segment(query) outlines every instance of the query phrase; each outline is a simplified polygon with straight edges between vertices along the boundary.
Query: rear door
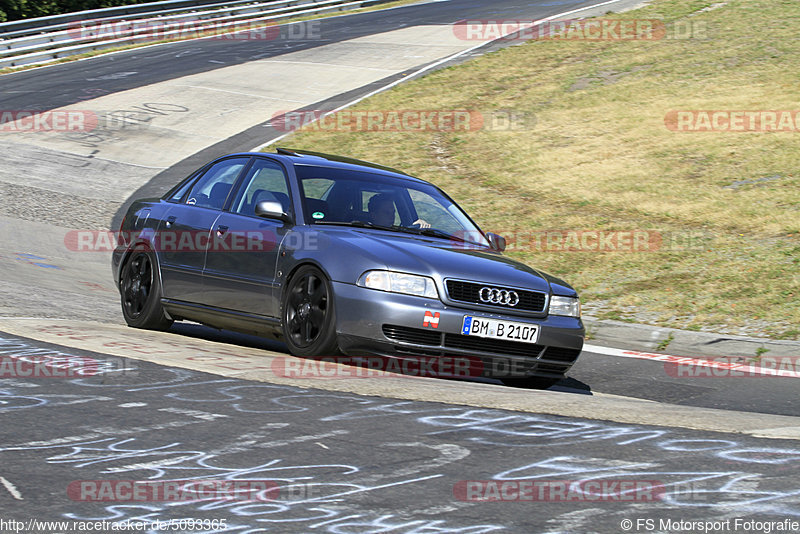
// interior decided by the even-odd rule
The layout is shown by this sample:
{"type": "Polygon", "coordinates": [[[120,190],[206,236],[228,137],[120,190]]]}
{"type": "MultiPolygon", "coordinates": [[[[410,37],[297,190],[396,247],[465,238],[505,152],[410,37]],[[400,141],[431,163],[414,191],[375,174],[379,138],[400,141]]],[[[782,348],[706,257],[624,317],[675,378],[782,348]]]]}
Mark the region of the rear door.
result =
{"type": "Polygon", "coordinates": [[[159,225],[155,246],[161,266],[163,291],[166,298],[196,303],[203,303],[202,272],[210,239],[211,229],[214,223],[221,214],[236,180],[251,158],[241,156],[221,160],[210,166],[194,183],[189,190],[166,212],[159,225]]]}

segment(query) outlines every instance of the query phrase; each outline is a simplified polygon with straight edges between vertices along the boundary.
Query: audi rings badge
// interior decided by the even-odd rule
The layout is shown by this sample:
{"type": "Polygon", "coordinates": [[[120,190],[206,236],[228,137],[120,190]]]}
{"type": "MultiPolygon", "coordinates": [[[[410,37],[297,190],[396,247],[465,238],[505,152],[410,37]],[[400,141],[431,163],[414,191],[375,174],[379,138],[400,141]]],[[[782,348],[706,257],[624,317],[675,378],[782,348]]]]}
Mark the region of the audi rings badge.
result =
{"type": "Polygon", "coordinates": [[[479,298],[481,302],[489,304],[499,304],[513,307],[519,303],[519,296],[517,292],[512,290],[503,290],[496,288],[484,287],[479,290],[479,298]]]}

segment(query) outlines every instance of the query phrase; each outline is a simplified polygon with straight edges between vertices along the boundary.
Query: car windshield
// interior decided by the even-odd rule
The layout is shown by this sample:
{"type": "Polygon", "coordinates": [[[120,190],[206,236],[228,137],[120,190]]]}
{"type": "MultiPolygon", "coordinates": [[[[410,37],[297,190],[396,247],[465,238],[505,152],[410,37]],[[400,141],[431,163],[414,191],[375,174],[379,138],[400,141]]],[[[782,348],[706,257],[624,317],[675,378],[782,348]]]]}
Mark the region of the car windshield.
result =
{"type": "Polygon", "coordinates": [[[312,166],[299,165],[295,167],[301,185],[307,224],[334,224],[373,228],[452,239],[489,247],[489,243],[481,232],[459,206],[434,187],[428,184],[374,173],[312,166]]]}

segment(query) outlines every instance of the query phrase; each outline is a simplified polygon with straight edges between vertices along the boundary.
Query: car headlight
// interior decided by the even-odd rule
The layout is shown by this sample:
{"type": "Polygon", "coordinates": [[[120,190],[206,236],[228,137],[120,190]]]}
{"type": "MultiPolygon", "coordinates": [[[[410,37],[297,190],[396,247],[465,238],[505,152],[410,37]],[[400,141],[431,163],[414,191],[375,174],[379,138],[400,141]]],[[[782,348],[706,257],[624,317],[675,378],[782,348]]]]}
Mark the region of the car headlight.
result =
{"type": "Polygon", "coordinates": [[[438,293],[433,279],[428,277],[391,271],[377,270],[368,271],[362,275],[358,282],[360,286],[383,291],[399,293],[430,298],[438,298],[438,293]]]}
{"type": "Polygon", "coordinates": [[[578,298],[554,295],[550,299],[548,314],[553,315],[566,316],[575,317],[580,317],[580,303],[578,298]]]}

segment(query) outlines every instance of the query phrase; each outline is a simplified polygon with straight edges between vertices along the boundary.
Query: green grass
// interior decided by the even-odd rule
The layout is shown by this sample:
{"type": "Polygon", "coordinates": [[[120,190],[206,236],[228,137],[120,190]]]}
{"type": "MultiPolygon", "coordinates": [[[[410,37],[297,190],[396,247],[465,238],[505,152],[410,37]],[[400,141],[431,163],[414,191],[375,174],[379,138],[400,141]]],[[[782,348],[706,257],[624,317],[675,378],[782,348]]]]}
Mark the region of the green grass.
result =
{"type": "Polygon", "coordinates": [[[674,339],[674,337],[673,333],[670,333],[666,338],[657,343],[654,350],[659,351],[665,351],[674,339]]]}
{"type": "Polygon", "coordinates": [[[460,132],[301,132],[281,141],[280,145],[347,155],[396,167],[440,185],[462,204],[484,229],[515,237],[545,230],[648,231],[665,238],[658,250],[633,253],[540,251],[524,244],[509,251],[510,256],[563,277],[578,289],[587,310],[599,316],[672,327],[763,335],[787,339],[800,339],[800,207],[798,132],[744,133],[682,133],[669,130],[663,121],[670,110],[799,110],[797,98],[800,46],[794,22],[800,18],[800,4],[793,0],[730,0],[719,8],[705,10],[715,2],[704,0],[656,0],[644,8],[612,17],[663,20],[669,34],[688,28],[696,30],[695,38],[646,41],[536,41],[510,47],[434,73],[363,101],[353,110],[510,110],[525,118],[525,129],[460,132]]]}

